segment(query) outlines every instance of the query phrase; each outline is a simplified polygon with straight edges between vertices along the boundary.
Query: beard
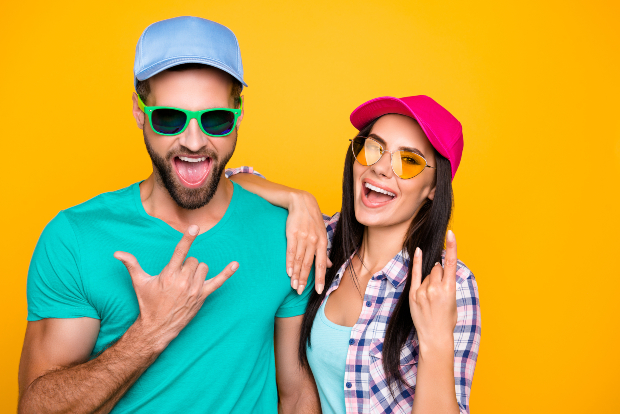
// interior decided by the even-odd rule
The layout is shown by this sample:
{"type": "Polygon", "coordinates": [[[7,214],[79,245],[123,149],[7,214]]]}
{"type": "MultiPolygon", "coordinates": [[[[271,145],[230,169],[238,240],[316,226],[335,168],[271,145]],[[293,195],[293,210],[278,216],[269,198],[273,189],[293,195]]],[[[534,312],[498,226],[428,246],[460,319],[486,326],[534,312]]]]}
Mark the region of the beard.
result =
{"type": "Polygon", "coordinates": [[[156,152],[150,145],[145,133],[143,133],[146,148],[154,166],[154,171],[157,181],[164,186],[176,204],[182,208],[189,210],[193,210],[204,206],[210,202],[217,190],[223,173],[227,164],[234,152],[236,145],[236,136],[232,151],[221,158],[214,150],[206,148],[198,152],[193,152],[189,150],[174,149],[169,151],[164,158],[156,152]],[[172,166],[172,161],[174,157],[186,155],[199,156],[211,158],[211,163],[209,172],[209,176],[204,184],[199,188],[191,189],[184,186],[175,178],[176,174],[172,166]]]}

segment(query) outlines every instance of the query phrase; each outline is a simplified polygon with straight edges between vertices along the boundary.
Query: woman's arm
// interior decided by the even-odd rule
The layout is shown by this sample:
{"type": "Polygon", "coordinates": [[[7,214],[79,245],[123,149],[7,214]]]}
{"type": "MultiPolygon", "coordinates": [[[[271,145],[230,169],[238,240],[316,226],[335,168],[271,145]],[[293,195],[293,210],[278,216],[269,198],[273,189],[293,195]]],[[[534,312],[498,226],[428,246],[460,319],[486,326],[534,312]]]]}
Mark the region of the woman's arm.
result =
{"type": "Polygon", "coordinates": [[[315,289],[320,294],[324,288],[326,267],[331,264],[327,256],[327,234],[322,214],[315,198],[310,193],[268,181],[248,166],[225,171],[227,176],[245,189],[263,198],[272,204],[289,210],[286,228],[287,245],[286,260],[286,270],[291,280],[291,286],[300,294],[304,291],[315,255],[315,289]]]}
{"type": "Polygon", "coordinates": [[[461,412],[457,399],[455,388],[454,363],[454,331],[458,318],[456,298],[456,277],[457,265],[456,242],[453,232],[449,231],[447,237],[446,257],[444,268],[438,262],[422,283],[422,252],[418,247],[413,257],[412,278],[409,299],[411,315],[418,334],[419,348],[419,356],[415,396],[413,404],[412,414],[450,413],[457,414],[461,412]]]}

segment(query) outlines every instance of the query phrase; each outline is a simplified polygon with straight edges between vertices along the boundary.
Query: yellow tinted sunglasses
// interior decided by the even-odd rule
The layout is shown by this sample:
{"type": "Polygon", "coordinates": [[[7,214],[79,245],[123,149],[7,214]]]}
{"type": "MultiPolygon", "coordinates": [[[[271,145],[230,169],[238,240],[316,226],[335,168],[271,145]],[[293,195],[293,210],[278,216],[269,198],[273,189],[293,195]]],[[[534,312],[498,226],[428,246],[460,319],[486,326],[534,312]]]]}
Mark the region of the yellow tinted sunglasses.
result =
{"type": "Polygon", "coordinates": [[[387,152],[391,154],[391,166],[395,175],[402,179],[410,179],[418,175],[426,168],[437,168],[428,165],[424,157],[413,152],[405,150],[389,151],[385,150],[378,142],[368,137],[359,136],[350,140],[352,144],[351,146],[354,157],[361,165],[370,166],[379,161],[384,153],[387,152]]]}

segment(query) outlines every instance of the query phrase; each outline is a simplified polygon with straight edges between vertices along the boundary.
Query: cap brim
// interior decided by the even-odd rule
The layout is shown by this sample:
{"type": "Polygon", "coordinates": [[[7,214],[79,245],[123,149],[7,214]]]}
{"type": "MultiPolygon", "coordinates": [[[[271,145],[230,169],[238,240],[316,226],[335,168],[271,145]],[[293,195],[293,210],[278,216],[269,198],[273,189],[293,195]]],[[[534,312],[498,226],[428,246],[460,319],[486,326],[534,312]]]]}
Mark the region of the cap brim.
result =
{"type": "Polygon", "coordinates": [[[226,65],[214,60],[188,56],[189,57],[174,58],[165,60],[147,68],[136,74],[134,74],[134,87],[137,85],[137,81],[143,81],[165,70],[175,66],[191,63],[196,63],[214,67],[219,69],[227,73],[240,82],[243,86],[247,87],[248,86],[240,75],[226,65]]]}

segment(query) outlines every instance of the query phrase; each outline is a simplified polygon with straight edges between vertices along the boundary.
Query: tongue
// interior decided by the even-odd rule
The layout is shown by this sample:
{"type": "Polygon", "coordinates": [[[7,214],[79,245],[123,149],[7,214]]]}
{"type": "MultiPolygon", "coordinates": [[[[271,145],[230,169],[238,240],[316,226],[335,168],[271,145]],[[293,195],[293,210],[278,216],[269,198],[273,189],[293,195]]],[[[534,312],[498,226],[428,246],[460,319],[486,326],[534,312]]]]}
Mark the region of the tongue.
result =
{"type": "Polygon", "coordinates": [[[371,190],[368,195],[367,197],[369,201],[375,203],[379,203],[386,202],[392,200],[393,197],[386,194],[381,193],[371,190]]]}
{"type": "Polygon", "coordinates": [[[179,174],[183,180],[190,184],[195,184],[199,182],[203,179],[207,172],[208,166],[208,162],[207,160],[199,162],[189,162],[183,161],[178,158],[175,158],[176,167],[179,174]]]}

